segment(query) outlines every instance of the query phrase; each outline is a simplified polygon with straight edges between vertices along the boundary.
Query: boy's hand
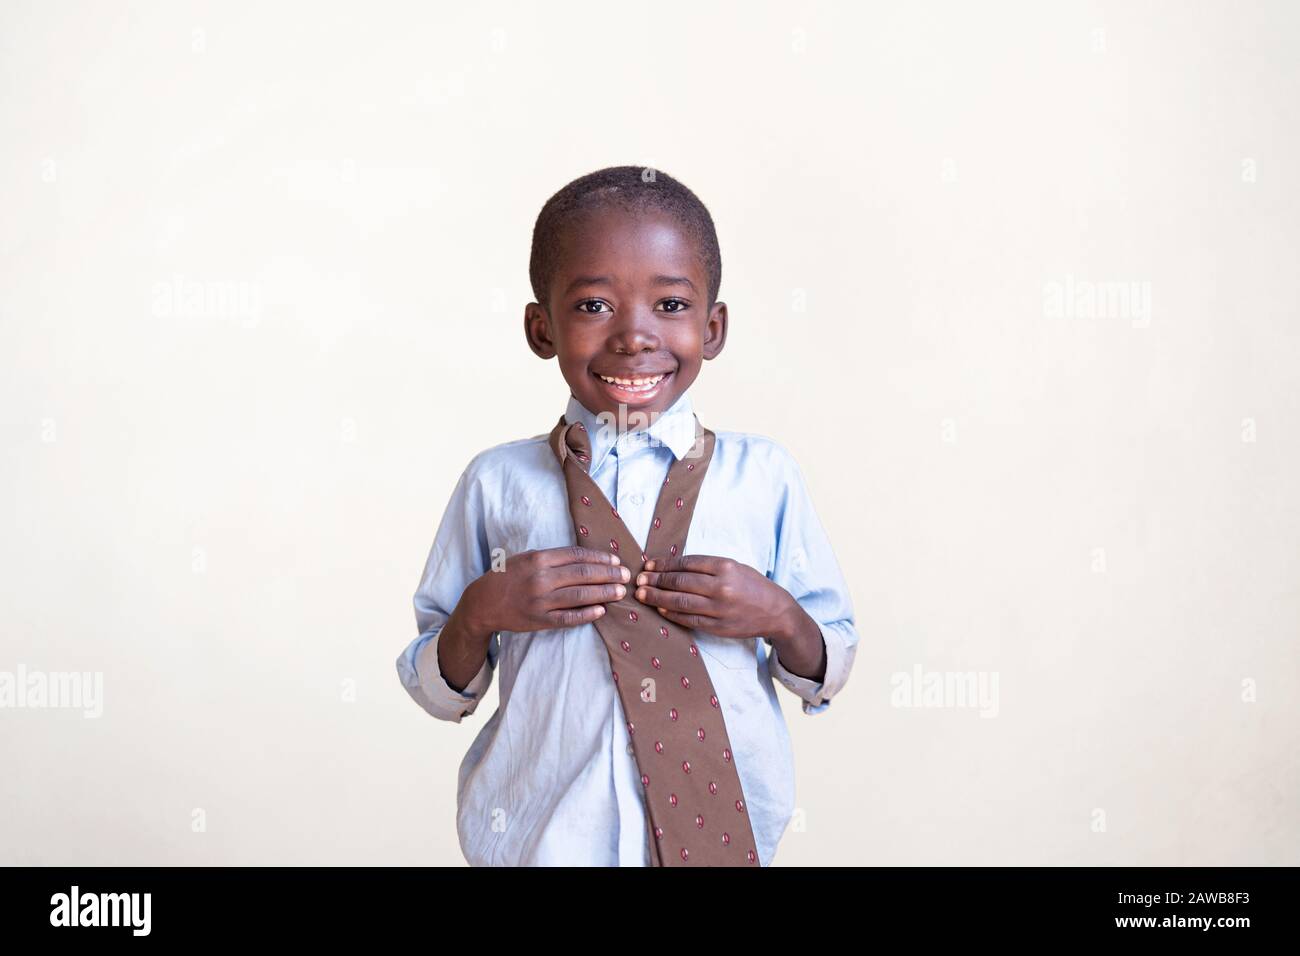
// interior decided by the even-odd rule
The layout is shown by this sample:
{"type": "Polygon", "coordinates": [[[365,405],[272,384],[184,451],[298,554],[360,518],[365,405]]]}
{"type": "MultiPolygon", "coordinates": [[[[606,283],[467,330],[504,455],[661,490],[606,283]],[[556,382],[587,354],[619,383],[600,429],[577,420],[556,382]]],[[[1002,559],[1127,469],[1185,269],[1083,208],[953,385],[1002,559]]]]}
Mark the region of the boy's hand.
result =
{"type": "Polygon", "coordinates": [[[718,636],[740,638],[783,635],[789,631],[794,610],[798,605],[786,590],[753,568],[729,558],[701,555],[684,555],[661,560],[651,560],[637,577],[636,598],[646,604],[656,607],[668,619],[684,627],[697,628],[718,636]]]}
{"type": "Polygon", "coordinates": [[[620,600],[625,594],[631,575],[614,554],[576,546],[530,551],[508,557],[504,570],[487,572],[470,585],[466,592],[472,603],[467,615],[475,630],[489,634],[496,631],[524,632],[577,626],[595,621],[605,613],[604,603],[620,600]]]}

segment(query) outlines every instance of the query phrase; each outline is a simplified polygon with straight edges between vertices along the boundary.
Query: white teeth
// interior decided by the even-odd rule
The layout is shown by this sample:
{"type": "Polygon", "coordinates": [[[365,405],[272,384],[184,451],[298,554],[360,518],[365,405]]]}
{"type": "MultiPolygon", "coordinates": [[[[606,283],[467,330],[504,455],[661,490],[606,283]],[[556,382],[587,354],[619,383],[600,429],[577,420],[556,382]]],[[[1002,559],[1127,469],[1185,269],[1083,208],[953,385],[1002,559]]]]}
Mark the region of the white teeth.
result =
{"type": "Polygon", "coordinates": [[[597,376],[604,381],[631,390],[646,390],[655,386],[664,378],[664,373],[648,378],[624,379],[601,375],[597,376]]]}

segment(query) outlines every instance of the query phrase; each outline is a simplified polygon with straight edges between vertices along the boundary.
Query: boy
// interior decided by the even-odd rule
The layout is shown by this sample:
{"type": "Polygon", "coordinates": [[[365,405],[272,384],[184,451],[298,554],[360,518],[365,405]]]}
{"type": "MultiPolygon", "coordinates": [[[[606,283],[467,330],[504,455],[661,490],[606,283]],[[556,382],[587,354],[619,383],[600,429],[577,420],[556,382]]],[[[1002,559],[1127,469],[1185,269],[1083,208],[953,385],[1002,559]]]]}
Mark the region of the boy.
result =
{"type": "Polygon", "coordinates": [[[782,445],[762,436],[703,428],[687,395],[705,360],[718,357],[726,340],[727,306],[719,300],[720,254],[711,215],[692,191],[665,173],[624,165],[581,176],[550,198],[535,224],[529,275],[536,300],[524,310],[529,347],[542,359],[556,358],[570,392],[566,411],[550,433],[495,446],[474,457],[460,478],[436,534],[414,602],[420,634],[397,659],[398,674],[411,697],[435,718],[458,723],[474,712],[498,669],[500,704],[469,748],[458,773],[457,830],[470,865],[769,865],[794,808],[794,759],[773,679],[801,698],[804,714],[822,713],[847,680],[858,642],[850,596],[797,464],[782,445]]]}

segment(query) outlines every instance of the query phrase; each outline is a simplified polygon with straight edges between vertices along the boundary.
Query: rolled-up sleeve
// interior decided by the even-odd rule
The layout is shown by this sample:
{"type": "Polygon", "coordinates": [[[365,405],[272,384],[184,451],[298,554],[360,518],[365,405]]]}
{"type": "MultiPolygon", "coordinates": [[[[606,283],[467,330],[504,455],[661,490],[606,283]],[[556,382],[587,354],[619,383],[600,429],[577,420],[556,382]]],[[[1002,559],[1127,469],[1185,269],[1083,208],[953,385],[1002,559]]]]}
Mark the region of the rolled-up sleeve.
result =
{"type": "Polygon", "coordinates": [[[825,712],[834,696],[845,686],[856,654],[858,639],[851,597],[828,536],[812,503],[801,469],[791,455],[781,445],[776,445],[783,466],[778,472],[784,474],[783,493],[777,511],[776,541],[770,578],[789,592],[809,616],[818,624],[826,650],[826,670],[820,682],[792,673],[784,667],[774,646],[769,650],[769,667],[772,677],[802,700],[803,713],[813,715],[825,712]]]}
{"type": "Polygon", "coordinates": [[[434,718],[458,723],[475,711],[491,683],[499,654],[499,635],[493,633],[482,668],[461,692],[449,686],[438,665],[437,639],[468,585],[488,570],[489,558],[481,488],[473,461],[460,478],[441,519],[413,602],[419,635],[398,655],[396,666],[401,683],[413,700],[434,718]]]}

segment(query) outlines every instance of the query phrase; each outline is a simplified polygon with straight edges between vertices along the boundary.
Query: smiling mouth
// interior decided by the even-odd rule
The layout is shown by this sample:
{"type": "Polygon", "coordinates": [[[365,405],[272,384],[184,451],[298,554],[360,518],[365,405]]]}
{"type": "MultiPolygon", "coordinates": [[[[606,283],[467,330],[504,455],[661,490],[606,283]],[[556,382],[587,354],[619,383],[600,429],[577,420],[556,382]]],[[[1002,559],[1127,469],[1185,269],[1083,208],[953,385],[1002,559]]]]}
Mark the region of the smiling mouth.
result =
{"type": "Polygon", "coordinates": [[[627,377],[602,375],[592,371],[592,375],[600,381],[610,395],[621,401],[644,401],[657,394],[674,373],[669,371],[667,372],[627,377]]]}

